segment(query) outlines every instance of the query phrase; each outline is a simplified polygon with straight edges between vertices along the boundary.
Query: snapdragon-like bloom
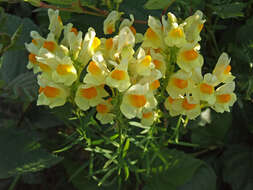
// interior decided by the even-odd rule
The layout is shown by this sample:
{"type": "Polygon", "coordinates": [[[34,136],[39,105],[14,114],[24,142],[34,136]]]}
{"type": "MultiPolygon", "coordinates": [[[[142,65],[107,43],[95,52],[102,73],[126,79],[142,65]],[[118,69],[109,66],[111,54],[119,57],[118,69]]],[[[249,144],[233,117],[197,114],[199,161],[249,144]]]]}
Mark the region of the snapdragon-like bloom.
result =
{"type": "Polygon", "coordinates": [[[203,59],[202,55],[200,55],[196,47],[192,47],[192,45],[187,45],[189,46],[185,46],[180,49],[177,55],[177,63],[180,68],[188,72],[192,72],[195,68],[199,68],[202,67],[203,63],[204,63],[204,59],[203,59]]]}
{"type": "Polygon", "coordinates": [[[198,42],[201,40],[200,33],[205,22],[202,11],[197,11],[191,16],[183,20],[177,19],[174,14],[170,13],[163,15],[161,21],[155,17],[149,16],[148,21],[148,28],[143,36],[133,27],[134,21],[134,16],[130,14],[130,19],[124,19],[120,22],[121,13],[113,10],[104,21],[104,34],[116,34],[107,38],[98,38],[94,29],[90,27],[83,37],[83,33],[76,28],[71,23],[63,25],[58,11],[49,9],[48,13],[50,22],[49,27],[49,33],[45,39],[36,31],[31,31],[32,42],[24,44],[29,51],[27,68],[33,69],[34,73],[38,73],[38,82],[40,87],[37,105],[47,105],[51,108],[65,104],[67,98],[74,103],[84,112],[92,107],[97,111],[96,118],[103,124],[113,123],[115,111],[119,107],[124,116],[129,119],[138,118],[143,125],[149,126],[159,119],[159,111],[156,107],[158,103],[155,96],[160,100],[166,98],[164,105],[169,112],[171,116],[185,115],[190,119],[194,119],[200,114],[202,106],[209,106],[218,112],[228,111],[236,100],[236,96],[233,92],[235,87],[234,77],[231,73],[230,59],[226,53],[222,53],[212,73],[208,73],[202,76],[203,57],[200,53],[200,46],[198,42]],[[114,101],[118,105],[112,105],[108,92],[114,101]],[[135,44],[142,42],[141,46],[136,50],[135,44]]]}
{"type": "Polygon", "coordinates": [[[103,28],[104,32],[104,34],[113,34],[111,33],[115,32],[115,26],[116,22],[120,19],[121,15],[122,14],[116,11],[112,11],[107,17],[104,22],[103,28]]]}
{"type": "Polygon", "coordinates": [[[166,89],[169,95],[173,98],[178,98],[183,96],[189,91],[190,91],[193,86],[191,79],[190,81],[191,73],[188,73],[182,70],[179,70],[179,71],[171,76],[169,80],[168,85],[166,89]]]}
{"type": "Polygon", "coordinates": [[[51,108],[64,105],[66,102],[67,97],[69,94],[69,89],[63,86],[52,82],[45,79],[40,76],[38,76],[38,82],[40,86],[39,90],[39,94],[38,98],[37,105],[47,105],[51,108]]]}
{"type": "Polygon", "coordinates": [[[99,38],[97,37],[94,29],[90,27],[85,35],[80,52],[77,59],[80,63],[85,66],[89,61],[95,53],[99,46],[100,46],[101,42],[99,38]]]}
{"type": "Polygon", "coordinates": [[[129,88],[124,95],[123,98],[122,104],[120,105],[120,109],[121,111],[125,116],[126,117],[130,119],[135,117],[141,114],[143,109],[150,109],[154,108],[157,104],[157,102],[151,90],[150,92],[148,84],[143,85],[137,84],[129,88]]]}
{"type": "Polygon", "coordinates": [[[96,118],[103,124],[111,123],[113,120],[115,116],[113,113],[111,113],[113,107],[111,103],[111,99],[106,99],[108,100],[102,100],[96,107],[97,115],[96,113],[96,118]]]}
{"type": "Polygon", "coordinates": [[[59,38],[62,30],[63,28],[63,24],[61,18],[59,14],[59,10],[55,10],[55,11],[51,9],[48,9],[48,14],[50,23],[48,28],[52,34],[53,33],[56,37],[57,38],[59,38]]]}
{"type": "Polygon", "coordinates": [[[217,78],[213,75],[209,73],[208,73],[206,74],[205,74],[203,79],[197,86],[197,88],[193,91],[193,95],[199,99],[203,101],[205,101],[209,103],[207,104],[213,105],[214,104],[216,100],[215,91],[215,85],[217,81],[217,78]]]}
{"type": "Polygon", "coordinates": [[[92,61],[90,61],[87,67],[87,73],[83,80],[83,82],[88,84],[97,85],[105,84],[105,80],[109,72],[106,66],[105,61],[101,53],[99,52],[98,52],[93,56],[92,61]]]}
{"type": "Polygon", "coordinates": [[[94,86],[89,84],[82,84],[78,87],[75,98],[75,102],[80,109],[84,111],[88,110],[91,107],[93,107],[97,105],[102,102],[103,99],[101,98],[108,96],[108,94],[104,89],[103,85],[98,86],[94,86]]]}
{"type": "Polygon", "coordinates": [[[232,75],[230,71],[231,71],[230,60],[230,59],[226,53],[222,53],[218,60],[218,61],[213,71],[213,73],[217,78],[219,83],[220,82],[224,82],[224,83],[233,81],[235,77],[232,75]]]}
{"type": "Polygon", "coordinates": [[[215,93],[216,97],[216,101],[212,108],[217,112],[223,113],[225,111],[230,111],[229,107],[233,105],[234,104],[236,100],[236,96],[233,92],[235,88],[235,84],[234,82],[231,82],[227,83],[218,88],[215,93]]]}
{"type": "Polygon", "coordinates": [[[115,67],[110,73],[106,79],[106,84],[112,87],[116,88],[121,92],[125,91],[130,85],[131,85],[130,80],[128,73],[128,61],[127,59],[123,59],[120,64],[116,65],[115,66],[115,67]]]}
{"type": "Polygon", "coordinates": [[[64,27],[64,37],[61,43],[70,49],[70,53],[74,60],[78,57],[79,52],[80,52],[83,39],[82,38],[82,32],[77,30],[78,29],[74,28],[72,23],[70,23],[65,26],[64,27]]]}

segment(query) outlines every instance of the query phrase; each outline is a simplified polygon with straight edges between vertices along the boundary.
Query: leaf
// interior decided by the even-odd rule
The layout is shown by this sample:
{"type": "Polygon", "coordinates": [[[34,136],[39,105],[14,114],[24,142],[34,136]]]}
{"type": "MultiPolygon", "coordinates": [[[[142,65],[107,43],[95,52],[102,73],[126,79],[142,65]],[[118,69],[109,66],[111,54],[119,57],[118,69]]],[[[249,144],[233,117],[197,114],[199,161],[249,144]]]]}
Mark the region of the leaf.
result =
{"type": "Polygon", "coordinates": [[[4,91],[2,95],[3,96],[8,98],[19,99],[23,101],[27,101],[30,102],[34,100],[37,96],[38,88],[36,77],[32,72],[28,72],[18,75],[17,77],[7,84],[7,85],[4,89],[4,91]]]}
{"type": "Polygon", "coordinates": [[[198,169],[194,175],[191,180],[184,185],[179,188],[178,190],[216,190],[216,175],[212,168],[206,165],[199,168],[198,169]]]}
{"type": "Polygon", "coordinates": [[[253,41],[252,32],[253,34],[253,17],[249,17],[251,18],[247,19],[245,24],[240,27],[236,34],[236,41],[240,44],[247,44],[253,41]]]}
{"type": "Polygon", "coordinates": [[[11,38],[8,34],[4,33],[0,33],[0,44],[2,45],[1,50],[5,49],[7,47],[11,44],[11,38]]]}
{"type": "Polygon", "coordinates": [[[209,111],[209,116],[203,116],[203,114],[201,114],[202,120],[201,122],[203,122],[204,117],[209,117],[211,123],[203,126],[192,127],[192,133],[191,137],[192,143],[197,144],[198,144],[205,147],[211,145],[223,145],[223,142],[226,134],[229,128],[231,127],[232,123],[232,117],[231,113],[226,113],[220,114],[213,111],[210,111],[210,108],[209,111]]]}
{"type": "Polygon", "coordinates": [[[45,168],[48,168],[56,164],[62,160],[62,157],[58,157],[49,153],[45,150],[41,148],[39,143],[37,142],[38,138],[36,134],[28,132],[27,131],[14,128],[10,128],[0,127],[0,150],[1,148],[0,157],[0,178],[8,178],[8,177],[27,173],[39,171],[45,168]]]}
{"type": "Polygon", "coordinates": [[[153,171],[152,176],[146,179],[147,183],[144,188],[144,190],[158,190],[156,189],[163,190],[177,190],[178,187],[184,184],[191,179],[200,166],[202,166],[204,162],[200,160],[194,158],[180,151],[174,150],[168,150],[168,149],[163,151],[163,156],[167,159],[168,165],[164,167],[163,167],[162,171],[158,172],[161,168],[158,170],[154,170],[156,171],[155,173],[153,168],[153,171]]]}
{"type": "Polygon", "coordinates": [[[223,19],[234,18],[240,17],[244,17],[243,9],[247,6],[247,3],[237,2],[233,2],[235,3],[231,3],[222,5],[214,6],[213,9],[213,13],[217,15],[223,19]]]}
{"type": "MultiPolygon", "coordinates": [[[[78,2],[78,0],[45,0],[46,2],[54,4],[63,5],[72,5],[74,3],[78,2]]],[[[81,4],[81,5],[86,6],[90,5],[94,5],[98,2],[95,0],[80,0],[81,4]]]]}
{"type": "Polygon", "coordinates": [[[252,162],[253,156],[253,150],[252,146],[244,145],[234,145],[227,148],[229,149],[225,151],[223,158],[223,162],[224,166],[223,171],[223,177],[225,182],[229,183],[232,187],[233,190],[252,190],[253,188],[253,172],[252,174],[253,166],[252,162]]]}
{"type": "Polygon", "coordinates": [[[144,8],[151,10],[160,9],[164,9],[169,6],[175,1],[173,0],[149,0],[145,3],[144,8]]]}
{"type": "Polygon", "coordinates": [[[25,49],[24,43],[27,42],[28,44],[31,40],[30,35],[31,30],[35,30],[38,31],[39,29],[31,20],[26,18],[22,19],[16,16],[12,15],[6,14],[6,19],[4,27],[0,29],[0,32],[4,32],[12,36],[13,36],[12,42],[13,40],[15,43],[12,48],[13,49],[8,51],[3,54],[3,60],[1,70],[0,70],[3,80],[8,83],[18,76],[18,75],[27,71],[26,66],[28,62],[28,53],[25,49]],[[18,30],[19,26],[22,25],[22,31],[18,30]]]}

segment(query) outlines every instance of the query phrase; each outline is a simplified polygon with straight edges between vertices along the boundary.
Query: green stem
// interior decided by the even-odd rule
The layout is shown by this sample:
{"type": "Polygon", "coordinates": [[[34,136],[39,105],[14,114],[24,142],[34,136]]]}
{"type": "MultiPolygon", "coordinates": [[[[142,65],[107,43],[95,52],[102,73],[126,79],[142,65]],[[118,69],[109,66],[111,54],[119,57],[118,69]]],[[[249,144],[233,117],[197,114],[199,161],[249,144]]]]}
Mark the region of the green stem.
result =
{"type": "Polygon", "coordinates": [[[21,176],[22,175],[17,175],[14,179],[11,185],[8,190],[14,190],[15,187],[17,183],[21,176]]]}
{"type": "Polygon", "coordinates": [[[185,142],[175,142],[171,140],[168,140],[168,144],[172,144],[185,146],[188,147],[192,147],[197,148],[195,147],[200,147],[200,145],[196,144],[189,143],[185,142]]]}

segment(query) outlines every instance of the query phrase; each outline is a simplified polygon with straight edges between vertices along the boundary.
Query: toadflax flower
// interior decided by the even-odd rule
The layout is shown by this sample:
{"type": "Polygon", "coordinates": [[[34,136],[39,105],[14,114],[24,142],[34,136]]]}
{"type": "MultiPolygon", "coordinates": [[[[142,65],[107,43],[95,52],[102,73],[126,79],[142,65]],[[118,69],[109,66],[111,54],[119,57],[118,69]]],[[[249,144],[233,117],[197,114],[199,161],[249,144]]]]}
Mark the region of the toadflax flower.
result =
{"type": "Polygon", "coordinates": [[[62,85],[54,83],[45,79],[40,76],[38,76],[38,82],[40,86],[38,99],[37,104],[38,105],[47,105],[51,108],[64,105],[69,94],[69,89],[62,85]]]}
{"type": "Polygon", "coordinates": [[[97,105],[102,102],[103,99],[101,98],[106,97],[109,95],[104,89],[104,86],[102,85],[98,86],[94,86],[90,84],[81,84],[76,91],[75,102],[80,109],[84,111],[88,110],[91,107],[93,107],[97,105]]]}
{"type": "Polygon", "coordinates": [[[152,91],[149,91],[149,85],[147,84],[144,85],[136,84],[132,86],[125,92],[125,93],[123,97],[122,104],[121,102],[120,108],[121,112],[129,119],[133,118],[141,114],[143,109],[150,109],[154,108],[157,104],[157,102],[154,96],[152,91]]]}

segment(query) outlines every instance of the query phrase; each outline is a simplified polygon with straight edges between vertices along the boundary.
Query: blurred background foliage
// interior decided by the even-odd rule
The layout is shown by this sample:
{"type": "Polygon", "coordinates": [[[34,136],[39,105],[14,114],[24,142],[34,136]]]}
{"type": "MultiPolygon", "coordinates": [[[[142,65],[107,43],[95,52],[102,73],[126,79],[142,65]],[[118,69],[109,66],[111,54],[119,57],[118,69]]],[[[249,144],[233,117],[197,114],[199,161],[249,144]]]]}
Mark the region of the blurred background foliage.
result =
{"type": "MultiPolygon", "coordinates": [[[[64,23],[72,22],[76,28],[86,32],[91,25],[95,29],[99,37],[102,37],[103,27],[102,23],[109,11],[116,9],[127,14],[133,14],[136,20],[135,25],[137,32],[144,33],[147,28],[146,22],[149,14],[159,18],[169,11],[183,19],[191,15],[197,10],[201,10],[205,14],[206,22],[202,32],[201,51],[205,59],[204,73],[209,72],[213,69],[220,54],[226,51],[231,57],[232,72],[236,77],[236,92],[238,99],[230,113],[218,114],[208,109],[203,111],[200,117],[179,130],[181,141],[190,142],[184,144],[169,142],[167,149],[156,150],[155,148],[149,151],[146,156],[150,158],[142,161],[144,171],[137,170],[131,160],[122,161],[124,173],[121,183],[121,189],[172,190],[253,190],[253,184],[253,86],[253,1],[239,0],[107,0],[25,0],[0,0],[0,92],[0,189],[34,190],[55,189],[69,190],[118,189],[117,184],[114,179],[116,169],[110,166],[94,173],[93,168],[103,167],[103,163],[99,163],[99,154],[108,156],[108,161],[114,162],[114,153],[109,151],[105,148],[118,137],[112,132],[101,128],[93,117],[94,111],[87,115],[82,122],[82,126],[98,140],[88,142],[89,146],[83,141],[92,140],[81,138],[76,129],[78,124],[75,120],[71,120],[70,105],[52,109],[45,107],[36,107],[36,101],[38,88],[35,75],[26,69],[28,53],[23,44],[31,41],[30,34],[31,30],[39,31],[44,37],[48,31],[48,25],[47,8],[58,8],[64,23]],[[104,149],[98,147],[102,142],[106,142],[104,149]],[[157,167],[149,168],[151,161],[157,167]],[[111,133],[110,138],[102,135],[111,133]],[[96,151],[98,157],[93,156],[96,151]],[[95,130],[88,129],[93,126],[95,130]],[[102,179],[97,179],[94,174],[102,179]],[[161,161],[164,167],[161,168],[161,161]],[[98,183],[103,185],[98,187],[98,183]]],[[[125,151],[139,159],[141,155],[130,147],[135,143],[128,137],[124,142],[123,160],[125,151]]],[[[177,117],[170,119],[172,129],[176,127],[177,117]]],[[[137,124],[133,123],[137,133],[141,130],[137,124]]],[[[166,130],[161,128],[148,130],[166,130]]]]}

